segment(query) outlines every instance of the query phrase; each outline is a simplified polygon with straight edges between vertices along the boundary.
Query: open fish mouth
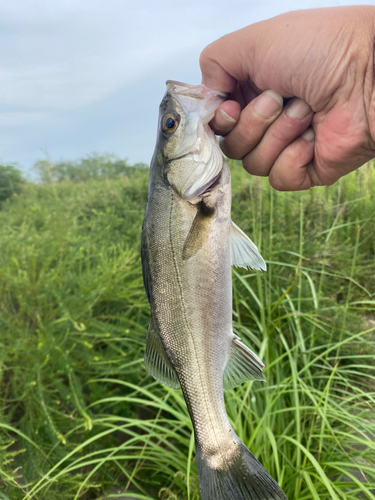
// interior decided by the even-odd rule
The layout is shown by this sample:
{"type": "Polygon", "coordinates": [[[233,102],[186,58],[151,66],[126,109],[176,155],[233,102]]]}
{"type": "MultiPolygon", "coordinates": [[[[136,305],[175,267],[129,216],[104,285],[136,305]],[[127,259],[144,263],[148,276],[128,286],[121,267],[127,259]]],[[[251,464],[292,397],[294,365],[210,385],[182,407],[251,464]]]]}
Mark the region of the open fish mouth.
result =
{"type": "Polygon", "coordinates": [[[216,98],[218,97],[224,100],[228,98],[229,94],[209,89],[203,84],[199,85],[190,85],[177,81],[171,80],[167,80],[166,83],[167,87],[171,87],[172,93],[175,95],[180,95],[185,97],[189,97],[197,99],[205,99],[209,95],[216,98]]]}

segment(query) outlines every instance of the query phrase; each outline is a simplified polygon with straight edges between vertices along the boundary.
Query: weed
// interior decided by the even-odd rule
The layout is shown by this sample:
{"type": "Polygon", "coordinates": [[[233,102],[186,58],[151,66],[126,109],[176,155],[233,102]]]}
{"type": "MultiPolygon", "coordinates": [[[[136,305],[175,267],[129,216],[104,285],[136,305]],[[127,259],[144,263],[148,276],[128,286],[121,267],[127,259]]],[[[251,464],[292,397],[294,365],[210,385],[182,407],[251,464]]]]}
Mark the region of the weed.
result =
{"type": "MultiPolygon", "coordinates": [[[[147,193],[147,171],[140,170],[114,179],[94,179],[78,184],[67,181],[45,185],[25,184],[21,196],[13,196],[0,213],[0,498],[18,500],[51,498],[58,500],[112,498],[196,500],[199,496],[191,424],[181,392],[163,387],[144,373],[143,356],[149,313],[142,282],[139,248],[140,233],[147,193]]],[[[372,498],[375,487],[374,357],[375,323],[375,198],[375,172],[372,164],[348,176],[331,188],[316,188],[304,193],[279,193],[272,190],[265,179],[250,178],[235,162],[231,162],[233,185],[233,220],[254,239],[268,265],[267,274],[233,270],[234,298],[234,331],[266,361],[266,383],[249,382],[226,394],[227,411],[236,432],[283,488],[289,499],[353,500],[372,498]]]]}

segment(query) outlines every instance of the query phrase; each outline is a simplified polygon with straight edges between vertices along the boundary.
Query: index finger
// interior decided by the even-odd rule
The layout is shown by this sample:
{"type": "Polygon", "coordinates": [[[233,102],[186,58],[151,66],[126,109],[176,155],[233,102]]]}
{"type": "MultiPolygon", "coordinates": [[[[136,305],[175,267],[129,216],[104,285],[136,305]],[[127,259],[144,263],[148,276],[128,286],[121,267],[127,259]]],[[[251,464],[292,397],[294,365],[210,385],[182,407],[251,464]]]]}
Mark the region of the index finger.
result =
{"type": "Polygon", "coordinates": [[[250,78],[250,74],[248,64],[252,57],[252,48],[251,37],[247,29],[246,37],[243,29],[225,36],[215,41],[204,48],[200,56],[200,66],[202,74],[202,83],[210,88],[228,93],[234,92],[238,81],[245,81],[250,78]]]}

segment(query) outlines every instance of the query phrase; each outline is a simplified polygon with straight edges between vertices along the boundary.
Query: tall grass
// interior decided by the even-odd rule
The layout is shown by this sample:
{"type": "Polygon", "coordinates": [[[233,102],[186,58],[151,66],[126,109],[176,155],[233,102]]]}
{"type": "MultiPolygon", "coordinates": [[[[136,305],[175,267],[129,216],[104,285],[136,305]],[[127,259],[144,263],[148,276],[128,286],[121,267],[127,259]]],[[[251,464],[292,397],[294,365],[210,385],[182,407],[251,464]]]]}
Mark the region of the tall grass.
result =
{"type": "MultiPolygon", "coordinates": [[[[78,184],[64,182],[47,186],[25,185],[23,196],[7,202],[0,214],[0,458],[0,499],[82,499],[115,498],[199,500],[199,493],[191,424],[181,393],[157,384],[145,373],[142,357],[150,311],[142,287],[139,251],[140,228],[146,200],[147,174],[140,171],[135,177],[78,184]]],[[[227,411],[238,435],[279,482],[289,499],[374,499],[375,486],[375,332],[375,200],[375,171],[370,165],[329,188],[316,188],[306,193],[278,193],[269,188],[267,180],[250,178],[233,163],[233,219],[258,245],[269,266],[266,274],[234,270],[234,331],[259,354],[266,364],[266,383],[249,382],[226,394],[227,411]]]]}

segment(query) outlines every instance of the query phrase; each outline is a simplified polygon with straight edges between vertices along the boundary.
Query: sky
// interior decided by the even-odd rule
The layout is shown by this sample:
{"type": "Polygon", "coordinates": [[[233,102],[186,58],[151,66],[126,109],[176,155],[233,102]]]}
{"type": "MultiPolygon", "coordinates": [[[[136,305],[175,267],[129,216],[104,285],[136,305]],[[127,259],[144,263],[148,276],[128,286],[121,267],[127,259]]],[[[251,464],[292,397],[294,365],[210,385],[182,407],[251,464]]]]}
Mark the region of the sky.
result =
{"type": "Polygon", "coordinates": [[[128,160],[129,164],[141,162],[149,164],[155,144],[158,108],[165,90],[165,81],[169,79],[195,84],[200,83],[199,56],[202,49],[212,41],[230,32],[255,22],[292,10],[341,5],[372,4],[372,1],[320,0],[184,0],[57,0],[11,0],[0,4],[0,164],[16,163],[25,173],[31,173],[33,164],[47,155],[53,161],[72,160],[87,156],[92,153],[111,153],[128,160]]]}

